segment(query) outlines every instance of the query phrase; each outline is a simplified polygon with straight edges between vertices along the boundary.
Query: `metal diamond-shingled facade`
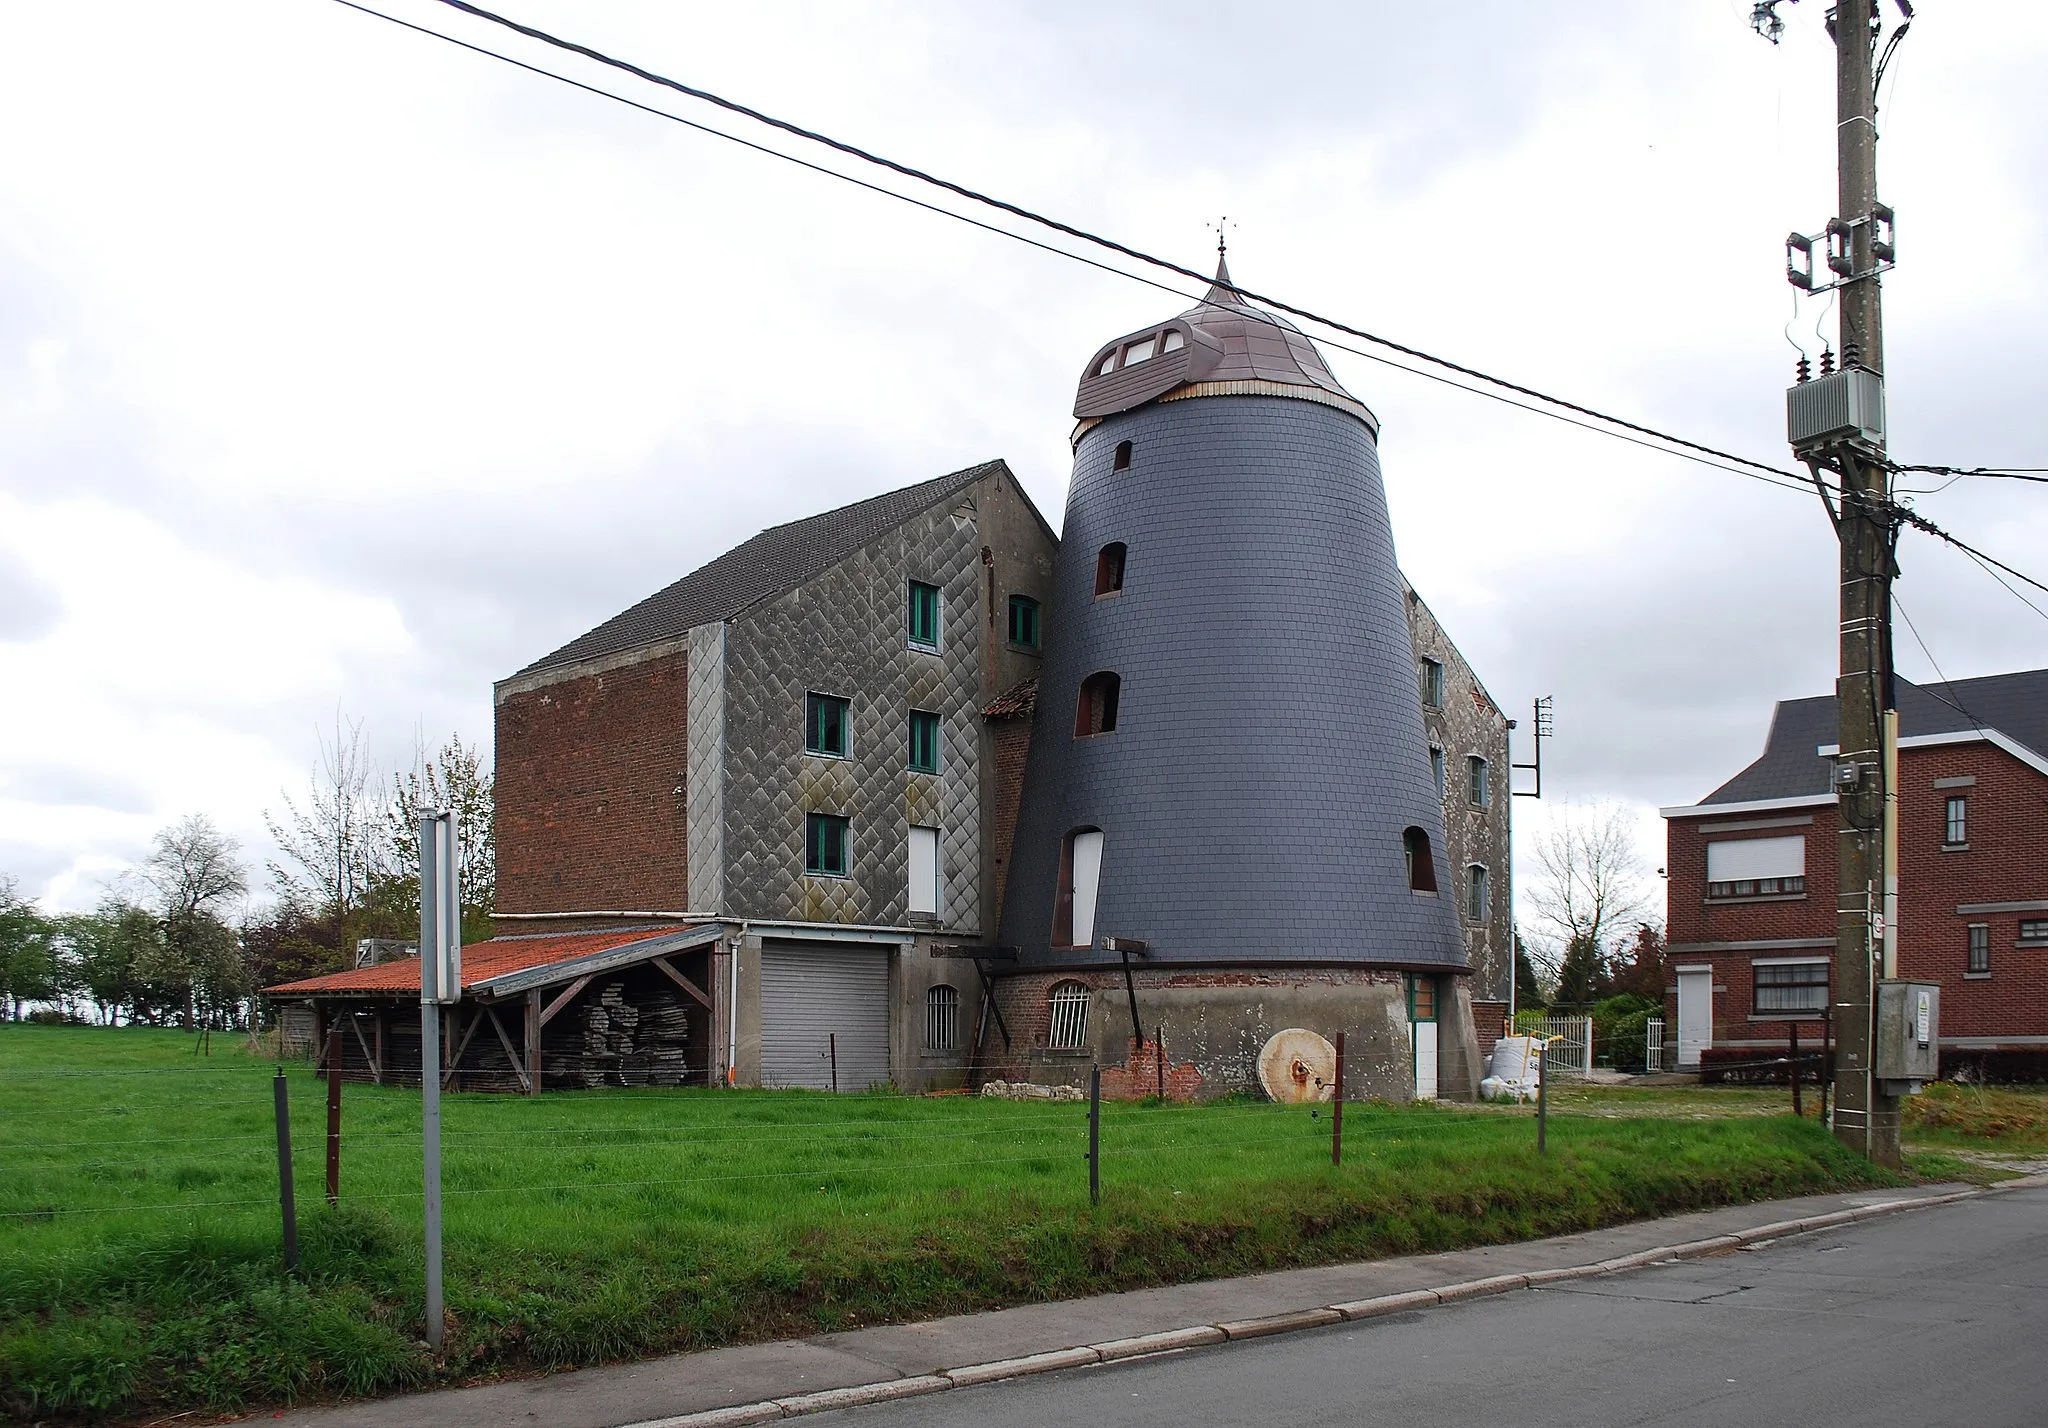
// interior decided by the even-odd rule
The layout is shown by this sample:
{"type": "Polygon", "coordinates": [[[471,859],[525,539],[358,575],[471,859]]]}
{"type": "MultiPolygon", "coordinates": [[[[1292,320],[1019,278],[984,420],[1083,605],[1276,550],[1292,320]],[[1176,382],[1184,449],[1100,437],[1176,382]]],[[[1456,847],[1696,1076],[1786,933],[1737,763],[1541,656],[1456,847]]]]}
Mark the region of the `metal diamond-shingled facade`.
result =
{"type": "Polygon", "coordinates": [[[914,825],[941,829],[942,924],[973,933],[980,929],[979,673],[981,656],[980,539],[971,494],[959,500],[926,510],[818,576],[729,621],[725,631],[724,892],[727,906],[756,917],[901,926],[907,922],[907,827],[914,825]],[[805,813],[848,816],[852,843],[848,877],[821,877],[803,873],[805,813]],[[850,751],[845,759],[804,753],[803,719],[807,691],[851,699],[850,751]],[[941,627],[938,653],[908,646],[907,587],[913,579],[941,589],[941,627]],[[941,714],[939,773],[907,771],[908,717],[913,708],[941,714]]]}
{"type": "Polygon", "coordinates": [[[1412,893],[1405,870],[1403,829],[1423,828],[1435,854],[1438,888],[1455,889],[1416,691],[1415,666],[1374,440],[1363,419],[1307,400],[1231,395],[1152,403],[1105,419],[1080,436],[1056,576],[1026,786],[1005,902],[1002,940],[1019,948],[1022,966],[1106,964],[1109,953],[1049,945],[1063,837],[1079,827],[1104,829],[1096,932],[1148,940],[1153,959],[1178,963],[1333,962],[1461,972],[1468,967],[1453,896],[1412,893]],[[1106,669],[1122,677],[1116,732],[1075,738],[1071,723],[1083,678],[1106,669]],[[1127,544],[1123,591],[1094,595],[1095,551],[1115,540],[1127,544]],[[1132,442],[1129,470],[1112,470],[1117,444],[1132,442]]]}

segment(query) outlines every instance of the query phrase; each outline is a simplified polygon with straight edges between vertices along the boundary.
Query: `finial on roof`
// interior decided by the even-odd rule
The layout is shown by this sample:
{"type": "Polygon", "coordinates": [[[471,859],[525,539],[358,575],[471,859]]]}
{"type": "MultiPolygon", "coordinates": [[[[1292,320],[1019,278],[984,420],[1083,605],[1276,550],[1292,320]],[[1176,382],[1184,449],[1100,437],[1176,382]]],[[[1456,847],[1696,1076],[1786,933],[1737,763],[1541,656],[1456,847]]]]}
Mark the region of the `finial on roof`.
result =
{"type": "Polygon", "coordinates": [[[1238,295],[1231,281],[1227,266],[1227,241],[1225,231],[1229,221],[1226,215],[1222,215],[1214,226],[1217,236],[1218,265],[1215,280],[1204,298],[1205,303],[1241,304],[1243,300],[1238,295]]]}

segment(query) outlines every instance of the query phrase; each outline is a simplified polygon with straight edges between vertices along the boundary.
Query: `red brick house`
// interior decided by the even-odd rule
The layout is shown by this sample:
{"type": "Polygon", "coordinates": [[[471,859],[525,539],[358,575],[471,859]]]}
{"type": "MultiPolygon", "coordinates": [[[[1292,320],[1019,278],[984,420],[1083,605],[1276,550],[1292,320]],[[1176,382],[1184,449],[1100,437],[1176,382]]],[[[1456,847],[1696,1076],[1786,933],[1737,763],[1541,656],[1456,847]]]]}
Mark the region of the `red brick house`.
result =
{"type": "MultiPolygon", "coordinates": [[[[1920,687],[1899,681],[1898,891],[1886,931],[1892,976],[1940,983],[1944,1075],[1959,1065],[2048,1056],[2048,669],[1920,687]]],[[[1832,695],[1778,703],[1762,757],[1694,805],[1661,809],[1667,822],[1668,926],[1673,983],[1666,991],[1667,1024],[1675,1028],[1679,1066],[1692,1067],[1711,1049],[1782,1049],[1799,1022],[1803,1044],[1816,1041],[1829,996],[1836,913],[1837,808],[1831,785],[1837,714],[1832,695]]]]}

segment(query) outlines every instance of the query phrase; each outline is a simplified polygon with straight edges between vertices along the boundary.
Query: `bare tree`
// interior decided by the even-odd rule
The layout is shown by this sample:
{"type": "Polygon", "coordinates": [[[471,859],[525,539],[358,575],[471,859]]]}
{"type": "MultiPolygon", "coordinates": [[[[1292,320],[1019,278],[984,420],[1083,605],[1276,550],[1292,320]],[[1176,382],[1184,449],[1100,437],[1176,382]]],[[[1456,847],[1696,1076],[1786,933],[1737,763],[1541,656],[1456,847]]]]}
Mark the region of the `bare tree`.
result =
{"type": "Polygon", "coordinates": [[[284,794],[284,817],[264,816],[267,829],[289,861],[269,865],[270,874],[281,896],[288,902],[335,922],[345,950],[347,935],[378,874],[379,816],[385,800],[372,783],[358,720],[345,723],[337,713],[332,740],[319,738],[319,754],[303,807],[284,794]]]}
{"type": "Polygon", "coordinates": [[[249,888],[236,841],[221,833],[204,814],[193,814],[156,835],[152,852],[138,870],[153,893],[164,937],[146,972],[154,981],[181,989],[185,997],[184,1027],[191,1029],[197,1024],[199,995],[205,991],[215,1002],[243,994],[246,979],[239,964],[239,944],[226,919],[249,888]]]}
{"type": "Polygon", "coordinates": [[[1538,929],[1536,951],[1557,984],[1559,1001],[1582,1002],[1605,971],[1614,944],[1653,915],[1653,904],[1643,862],[1636,848],[1630,810],[1621,803],[1605,801],[1591,805],[1564,803],[1534,843],[1538,875],[1530,894],[1530,904],[1538,929]]]}

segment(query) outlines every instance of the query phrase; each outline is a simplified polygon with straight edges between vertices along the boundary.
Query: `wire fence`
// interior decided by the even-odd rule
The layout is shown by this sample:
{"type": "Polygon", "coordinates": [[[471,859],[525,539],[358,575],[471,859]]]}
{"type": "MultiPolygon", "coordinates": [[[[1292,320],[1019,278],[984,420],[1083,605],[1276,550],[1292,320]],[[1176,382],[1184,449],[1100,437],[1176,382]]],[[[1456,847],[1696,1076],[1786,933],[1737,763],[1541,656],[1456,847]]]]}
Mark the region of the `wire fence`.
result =
{"type": "MultiPolygon", "coordinates": [[[[1079,1197],[1088,1183],[1090,1113],[1104,1116],[1094,1170],[1113,1165],[1112,1188],[1297,1172],[1330,1158],[1331,1108],[1230,1100],[1199,1106],[1008,1099],[870,1091],[843,1096],[691,1090],[583,1092],[573,1097],[450,1096],[444,1103],[444,1195],[451,1203],[695,1191],[804,1180],[870,1195],[971,1185],[1079,1197]]],[[[327,1081],[305,1064],[249,1060],[214,1066],[0,1068],[0,1243],[40,1223],[144,1217],[276,1216],[282,1189],[272,1079],[285,1079],[294,1188],[310,1204],[324,1186],[327,1081]]],[[[339,1199],[401,1210],[421,1203],[418,1091],[350,1082],[342,1093],[339,1199]]],[[[1455,1118],[1441,1112],[1410,1114],[1398,1124],[1372,1125],[1373,1117],[1400,1114],[1354,1106],[1349,1134],[1361,1157],[1376,1143],[1456,1128],[1455,1118]]]]}

